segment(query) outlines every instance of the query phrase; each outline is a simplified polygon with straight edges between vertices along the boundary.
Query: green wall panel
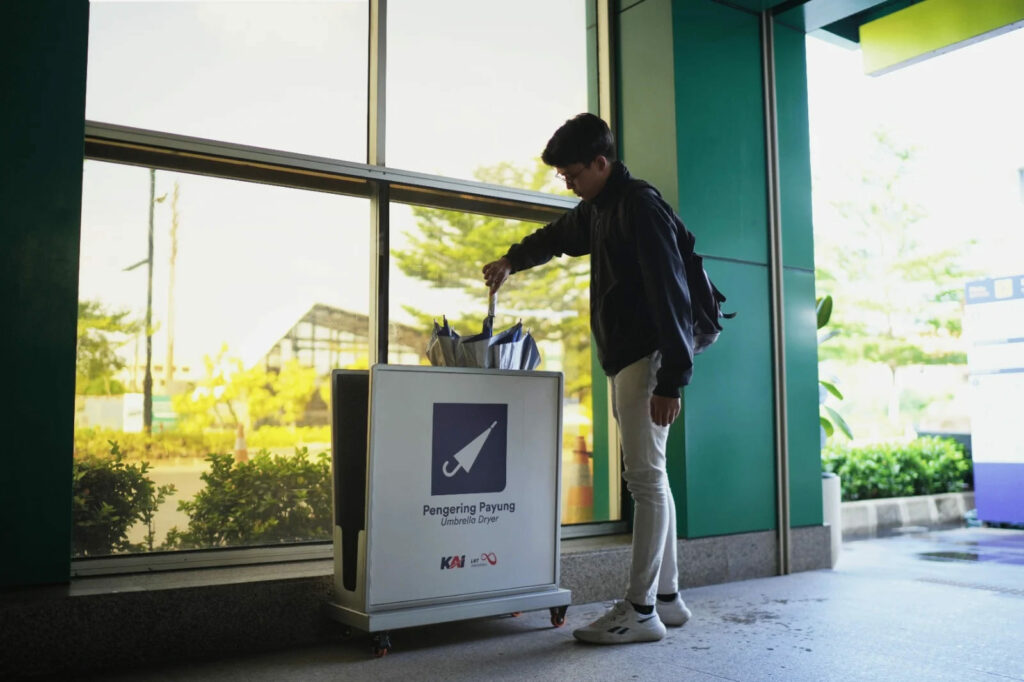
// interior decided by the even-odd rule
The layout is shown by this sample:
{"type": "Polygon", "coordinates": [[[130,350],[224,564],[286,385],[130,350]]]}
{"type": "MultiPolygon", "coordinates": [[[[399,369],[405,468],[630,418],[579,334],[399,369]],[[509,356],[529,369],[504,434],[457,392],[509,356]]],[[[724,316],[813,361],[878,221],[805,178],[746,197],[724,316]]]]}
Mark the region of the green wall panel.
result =
{"type": "Polygon", "coordinates": [[[7,310],[3,336],[7,366],[4,389],[8,399],[0,427],[5,439],[0,470],[0,545],[4,557],[0,564],[0,587],[63,582],[69,578],[76,325],[88,18],[87,0],[51,0],[5,3],[0,10],[0,23],[7,28],[1,49],[3,106],[0,110],[0,138],[5,162],[0,167],[0,203],[2,207],[4,244],[0,286],[7,310]]]}
{"type": "Polygon", "coordinates": [[[783,260],[785,265],[813,270],[814,264],[811,195],[811,180],[805,44],[804,34],[776,23],[775,30],[777,122],[780,161],[779,165],[780,201],[783,241],[783,260]]]}
{"type": "Polygon", "coordinates": [[[767,263],[766,224],[765,157],[759,17],[709,0],[675,0],[672,17],[675,47],[675,100],[679,178],[679,213],[698,236],[698,252],[759,263],[767,263]]]}
{"type": "Polygon", "coordinates": [[[820,442],[818,415],[818,389],[816,323],[814,277],[812,272],[787,268],[784,272],[785,330],[786,334],[786,376],[790,485],[790,522],[792,526],[820,525],[822,521],[820,442]]]}
{"type": "MultiPolygon", "coordinates": [[[[772,382],[767,270],[764,266],[708,260],[705,267],[716,283],[729,298],[730,308],[738,313],[712,348],[696,358],[693,379],[684,394],[684,410],[686,469],[685,523],[685,536],[690,538],[768,529],[775,527],[774,459],[772,382]]],[[[677,504],[681,496],[676,490],[677,504]]]]}
{"type": "MultiPolygon", "coordinates": [[[[707,0],[674,0],[671,4],[671,37],[657,23],[664,14],[665,0],[643,0],[620,14],[620,102],[623,154],[633,171],[657,184],[666,175],[660,169],[669,156],[660,145],[675,135],[679,213],[697,236],[697,251],[708,255],[707,270],[729,298],[727,309],[738,311],[716,346],[697,359],[693,383],[684,391],[684,416],[671,433],[668,450],[669,478],[676,496],[681,536],[699,537],[776,528],[775,477],[771,343],[767,266],[767,212],[760,24],[758,16],[733,5],[707,0]],[[673,65],[671,87],[664,82],[670,74],[659,62],[670,40],[673,65]],[[650,122],[674,112],[674,130],[650,122]],[[657,98],[667,96],[674,100],[671,109],[657,98]]],[[[814,320],[813,251],[805,54],[803,33],[776,25],[776,72],[785,294],[788,413],[790,448],[791,519],[796,526],[821,524],[820,460],[817,431],[817,359],[814,320]]]]}
{"type": "Polygon", "coordinates": [[[630,7],[618,15],[620,51],[619,68],[620,114],[618,143],[621,157],[633,174],[655,185],[671,205],[679,207],[677,160],[672,142],[676,137],[676,118],[671,90],[673,79],[671,0],[646,0],[630,7]]]}

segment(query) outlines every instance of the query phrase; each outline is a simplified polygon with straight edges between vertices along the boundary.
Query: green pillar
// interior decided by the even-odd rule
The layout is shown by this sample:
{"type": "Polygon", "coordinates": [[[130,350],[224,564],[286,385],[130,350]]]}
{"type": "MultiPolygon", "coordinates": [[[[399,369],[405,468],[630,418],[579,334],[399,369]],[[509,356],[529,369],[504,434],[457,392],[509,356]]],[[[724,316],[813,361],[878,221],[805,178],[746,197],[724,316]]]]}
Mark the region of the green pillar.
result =
{"type": "MultiPolygon", "coordinates": [[[[710,0],[645,0],[618,12],[622,157],[634,174],[656,184],[695,234],[709,274],[728,297],[727,310],[738,312],[714,347],[696,359],[694,377],[684,396],[684,415],[669,440],[669,476],[676,497],[680,536],[693,538],[775,528],[774,416],[769,305],[767,180],[760,14],[710,0]]],[[[776,26],[776,65],[782,218],[792,525],[821,524],[820,461],[817,430],[817,360],[814,323],[813,246],[811,230],[809,154],[803,33],[776,26]]]]}
{"type": "Polygon", "coordinates": [[[7,304],[3,336],[7,363],[1,430],[4,435],[3,465],[0,469],[0,544],[4,558],[0,563],[0,587],[63,582],[69,579],[75,359],[83,144],[89,3],[85,0],[37,0],[3,4],[0,21],[6,28],[2,49],[4,106],[0,112],[0,136],[5,159],[0,170],[0,206],[3,213],[3,260],[0,289],[7,304]]]}

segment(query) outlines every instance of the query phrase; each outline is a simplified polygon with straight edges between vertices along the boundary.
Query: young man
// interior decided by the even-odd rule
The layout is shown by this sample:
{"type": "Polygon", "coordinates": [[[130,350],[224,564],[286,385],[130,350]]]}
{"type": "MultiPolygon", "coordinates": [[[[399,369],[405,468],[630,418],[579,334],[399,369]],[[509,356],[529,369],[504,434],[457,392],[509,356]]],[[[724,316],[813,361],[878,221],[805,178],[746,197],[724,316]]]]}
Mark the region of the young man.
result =
{"type": "Polygon", "coordinates": [[[680,389],[690,381],[693,360],[690,298],[682,254],[692,252],[694,239],[653,187],[631,177],[625,166],[615,159],[614,141],[606,123],[592,114],[579,114],[558,129],[548,143],[541,157],[582,201],[568,213],[509,248],[505,256],[483,267],[484,280],[494,293],[510,275],[563,255],[591,257],[591,325],[601,364],[612,382],[613,410],[621,436],[625,480],[635,502],[631,566],[626,598],[596,621],[573,632],[578,640],[603,644],[661,640],[667,625],[682,626],[691,615],[678,593],[675,508],[666,473],[666,445],[669,427],[680,413],[680,389]]]}

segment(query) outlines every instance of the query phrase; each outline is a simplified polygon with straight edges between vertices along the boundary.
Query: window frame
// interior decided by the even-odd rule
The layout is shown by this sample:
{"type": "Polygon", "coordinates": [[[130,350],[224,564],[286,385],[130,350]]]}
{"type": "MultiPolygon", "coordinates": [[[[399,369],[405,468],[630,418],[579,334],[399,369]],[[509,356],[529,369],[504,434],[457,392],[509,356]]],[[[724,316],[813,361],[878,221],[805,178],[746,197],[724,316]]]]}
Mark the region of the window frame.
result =
{"type": "MultiPolygon", "coordinates": [[[[368,1],[370,35],[368,73],[367,164],[87,120],[85,124],[84,159],[367,198],[371,203],[371,248],[370,363],[386,362],[388,355],[388,291],[390,215],[389,202],[489,215],[508,219],[544,223],[552,221],[579,203],[575,198],[388,167],[385,163],[386,22],[387,0],[368,1]]],[[[331,557],[330,541],[271,547],[217,548],[188,551],[71,559],[71,572],[74,577],[327,559],[331,557]]],[[[611,0],[590,0],[596,3],[596,73],[599,114],[613,125],[611,0]]],[[[627,532],[626,521],[610,521],[562,526],[561,537],[568,538],[627,532]]],[[[609,418],[611,444],[618,440],[613,419],[609,418]]]]}

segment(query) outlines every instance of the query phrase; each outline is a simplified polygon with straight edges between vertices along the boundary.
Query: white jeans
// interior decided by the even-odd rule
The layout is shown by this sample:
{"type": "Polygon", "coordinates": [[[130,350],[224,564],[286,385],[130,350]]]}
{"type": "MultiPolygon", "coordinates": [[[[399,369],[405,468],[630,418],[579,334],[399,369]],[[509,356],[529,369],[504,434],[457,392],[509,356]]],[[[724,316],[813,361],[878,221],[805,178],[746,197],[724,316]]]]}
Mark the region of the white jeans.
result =
{"type": "Polygon", "coordinates": [[[650,417],[650,402],[660,364],[660,353],[655,353],[630,365],[611,377],[614,415],[618,423],[623,452],[624,476],[635,503],[634,514],[631,566],[626,598],[633,603],[651,605],[655,603],[656,594],[672,594],[678,590],[676,519],[675,507],[666,471],[666,447],[669,428],[655,425],[650,417]]]}

